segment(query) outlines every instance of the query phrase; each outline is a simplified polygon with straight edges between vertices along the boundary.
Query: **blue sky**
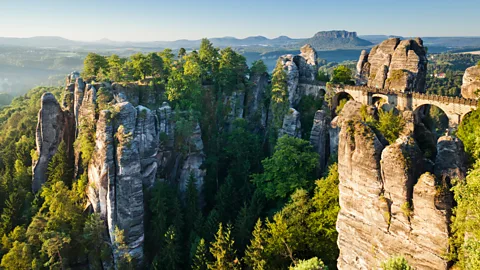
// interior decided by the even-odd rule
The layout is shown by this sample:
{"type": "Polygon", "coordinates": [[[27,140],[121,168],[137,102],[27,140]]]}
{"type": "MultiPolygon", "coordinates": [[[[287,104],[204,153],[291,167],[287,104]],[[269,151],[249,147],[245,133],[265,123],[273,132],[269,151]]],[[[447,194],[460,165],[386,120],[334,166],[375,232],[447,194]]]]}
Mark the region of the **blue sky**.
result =
{"type": "Polygon", "coordinates": [[[0,0],[0,36],[15,37],[48,36],[59,36],[76,40],[97,40],[103,38],[115,40],[145,41],[160,40],[193,39],[228,36],[243,37],[255,35],[274,37],[285,35],[292,37],[309,37],[318,31],[327,30],[340,30],[357,31],[360,35],[375,34],[388,34],[408,36],[480,36],[480,0],[459,0],[455,1],[439,0],[403,0],[399,1],[385,0],[327,0],[235,0],[182,0],[173,1],[153,0],[136,1],[132,0],[83,0],[71,1],[49,0],[0,0]]]}

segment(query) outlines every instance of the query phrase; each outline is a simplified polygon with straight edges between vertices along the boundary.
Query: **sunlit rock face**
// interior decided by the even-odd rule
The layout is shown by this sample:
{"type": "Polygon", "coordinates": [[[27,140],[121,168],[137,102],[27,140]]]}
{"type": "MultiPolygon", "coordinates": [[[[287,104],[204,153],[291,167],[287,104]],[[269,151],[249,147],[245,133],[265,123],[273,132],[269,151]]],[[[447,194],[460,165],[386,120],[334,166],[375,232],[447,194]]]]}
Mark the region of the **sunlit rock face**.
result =
{"type": "Polygon", "coordinates": [[[420,38],[405,40],[401,40],[398,38],[390,38],[373,47],[369,53],[362,51],[357,66],[357,83],[372,87],[389,89],[402,92],[408,91],[425,92],[425,88],[427,67],[427,62],[426,51],[423,42],[420,38]]]}
{"type": "Polygon", "coordinates": [[[464,74],[463,79],[461,90],[461,93],[464,98],[474,99],[478,99],[480,92],[480,67],[479,65],[467,68],[464,74]]]}
{"type": "Polygon", "coordinates": [[[395,142],[389,145],[358,117],[360,112],[354,101],[349,101],[336,121],[340,128],[338,139],[338,163],[340,199],[340,210],[337,221],[338,243],[340,254],[338,261],[338,269],[377,269],[384,260],[401,253],[416,269],[448,269],[449,262],[444,256],[448,251],[449,224],[453,203],[446,179],[456,177],[465,178],[465,161],[462,143],[458,139],[450,137],[441,137],[438,141],[434,170],[429,173],[427,163],[431,162],[424,157],[417,143],[409,134],[400,136],[395,142]]]}

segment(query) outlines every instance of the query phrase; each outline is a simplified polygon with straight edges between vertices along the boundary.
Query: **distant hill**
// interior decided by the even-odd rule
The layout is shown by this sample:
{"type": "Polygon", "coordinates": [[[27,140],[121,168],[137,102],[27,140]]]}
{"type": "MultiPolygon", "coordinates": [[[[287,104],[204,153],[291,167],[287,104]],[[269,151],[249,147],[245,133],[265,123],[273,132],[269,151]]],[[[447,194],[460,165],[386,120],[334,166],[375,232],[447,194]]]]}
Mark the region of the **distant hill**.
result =
{"type": "Polygon", "coordinates": [[[308,39],[299,42],[297,46],[301,46],[308,43],[314,47],[318,51],[324,50],[343,49],[351,49],[371,46],[373,43],[369,41],[362,39],[358,37],[356,32],[350,32],[342,30],[343,31],[322,31],[317,33],[312,37],[308,39]]]}

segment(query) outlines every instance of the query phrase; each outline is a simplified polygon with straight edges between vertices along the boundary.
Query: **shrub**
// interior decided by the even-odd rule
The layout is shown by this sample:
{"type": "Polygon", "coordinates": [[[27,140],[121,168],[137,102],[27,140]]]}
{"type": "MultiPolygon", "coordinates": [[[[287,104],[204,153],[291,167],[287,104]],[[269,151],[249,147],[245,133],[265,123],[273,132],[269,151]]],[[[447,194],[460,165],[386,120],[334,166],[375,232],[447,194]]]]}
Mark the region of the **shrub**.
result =
{"type": "Polygon", "coordinates": [[[299,260],[299,261],[294,267],[290,267],[290,270],[322,270],[327,269],[323,262],[319,259],[317,257],[313,257],[313,258],[306,260],[299,260]]]}
{"type": "Polygon", "coordinates": [[[378,113],[379,117],[377,121],[373,123],[373,127],[382,134],[389,143],[394,143],[399,136],[405,125],[405,121],[401,115],[397,115],[393,110],[389,111],[385,111],[380,109],[378,113]]]}
{"type": "Polygon", "coordinates": [[[406,202],[402,204],[401,209],[405,216],[409,218],[412,216],[412,208],[410,203],[408,202],[406,202]]]}
{"type": "Polygon", "coordinates": [[[381,268],[384,270],[413,270],[414,268],[409,265],[407,260],[402,256],[397,256],[389,259],[381,264],[381,268]]]}

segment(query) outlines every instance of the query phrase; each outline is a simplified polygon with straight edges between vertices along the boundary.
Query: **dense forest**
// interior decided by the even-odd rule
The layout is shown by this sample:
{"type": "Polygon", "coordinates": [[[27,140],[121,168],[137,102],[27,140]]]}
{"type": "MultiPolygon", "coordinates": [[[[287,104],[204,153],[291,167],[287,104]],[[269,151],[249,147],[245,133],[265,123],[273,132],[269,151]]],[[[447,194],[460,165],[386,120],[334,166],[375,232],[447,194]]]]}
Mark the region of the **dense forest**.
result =
{"type": "MultiPolygon", "coordinates": [[[[159,180],[146,193],[144,262],[136,261],[121,250],[125,248],[122,230],[116,230],[116,245],[120,261],[118,269],[303,269],[335,269],[338,255],[336,224],[339,202],[337,162],[334,156],[328,162],[328,170],[319,176],[318,169],[319,157],[308,140],[310,135],[307,127],[301,138],[277,135],[282,121],[274,117],[288,110],[285,104],[288,97],[285,72],[280,64],[269,77],[271,82],[265,104],[273,113],[272,125],[263,130],[243,118],[228,122],[229,112],[224,103],[224,97],[239,89],[248,91],[254,86],[249,78],[267,73],[267,66],[260,60],[248,67],[245,57],[229,48],[219,50],[204,38],[198,51],[179,50],[176,56],[170,49],[146,54],[139,53],[126,58],[117,55],[103,56],[92,53],[86,55],[82,77],[94,81],[127,82],[146,80],[176,110],[177,134],[190,134],[193,123],[200,123],[206,158],[204,165],[207,173],[201,191],[197,190],[196,178],[191,177],[183,194],[174,183],[159,180]]],[[[86,188],[88,184],[86,174],[74,174],[74,163],[68,154],[65,145],[61,145],[48,166],[48,180],[39,193],[32,193],[32,159],[35,160],[35,134],[41,94],[51,91],[60,101],[63,89],[39,87],[13,100],[11,104],[0,109],[0,201],[1,268],[9,269],[108,269],[112,247],[105,243],[105,223],[87,207],[86,188]]],[[[461,269],[475,269],[480,266],[480,230],[477,223],[480,218],[480,173],[479,169],[480,147],[477,138],[480,134],[480,110],[469,114],[456,133],[464,142],[472,168],[466,181],[456,183],[453,189],[457,205],[452,225],[451,258],[461,269]],[[464,234],[472,235],[469,241],[463,242],[464,234]]],[[[363,114],[365,122],[391,142],[395,141],[405,123],[396,113],[380,111],[378,120],[363,114]]],[[[335,83],[351,84],[353,75],[349,66],[330,67],[325,62],[316,79],[335,83]]],[[[81,149],[83,163],[92,158],[94,134],[79,136],[74,146],[81,149]]],[[[321,100],[305,100],[299,109],[306,115],[305,123],[312,122],[315,111],[328,103],[321,100]]],[[[395,257],[383,264],[384,269],[410,269],[403,257],[395,257]]],[[[108,108],[113,97],[99,89],[99,108],[108,108]]],[[[434,81],[428,81],[437,94],[458,95],[458,90],[439,90],[434,81]]],[[[436,73],[458,71],[437,63],[433,69],[436,73]]],[[[186,145],[175,145],[180,149],[186,145]]]]}

